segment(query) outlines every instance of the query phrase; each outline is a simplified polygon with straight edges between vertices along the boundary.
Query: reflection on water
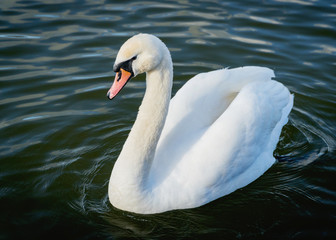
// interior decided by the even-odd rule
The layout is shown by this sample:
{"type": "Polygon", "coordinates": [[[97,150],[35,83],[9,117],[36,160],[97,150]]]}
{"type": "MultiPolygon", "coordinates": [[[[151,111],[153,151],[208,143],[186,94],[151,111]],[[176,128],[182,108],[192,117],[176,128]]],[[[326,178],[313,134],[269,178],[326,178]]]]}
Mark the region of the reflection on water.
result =
{"type": "Polygon", "coordinates": [[[18,1],[1,1],[0,54],[0,169],[0,203],[1,209],[0,238],[9,239],[70,238],[74,239],[158,238],[166,237],[171,238],[283,239],[330,238],[335,237],[335,207],[336,197],[334,185],[336,140],[335,135],[336,105],[335,88],[336,47],[335,43],[336,5],[328,1],[310,1],[276,0],[260,2],[248,1],[177,1],[161,2],[117,1],[18,1]],[[123,95],[111,102],[106,100],[106,92],[113,79],[112,65],[120,45],[129,37],[139,32],[152,33],[163,39],[171,51],[174,63],[174,81],[173,94],[194,74],[220,68],[250,65],[266,66],[274,69],[278,80],[286,85],[295,94],[295,105],[275,153],[278,162],[258,180],[243,189],[200,208],[146,216],[119,211],[108,203],[107,189],[110,172],[131,127],[145,88],[144,76],[139,76],[123,90],[123,95]]]}

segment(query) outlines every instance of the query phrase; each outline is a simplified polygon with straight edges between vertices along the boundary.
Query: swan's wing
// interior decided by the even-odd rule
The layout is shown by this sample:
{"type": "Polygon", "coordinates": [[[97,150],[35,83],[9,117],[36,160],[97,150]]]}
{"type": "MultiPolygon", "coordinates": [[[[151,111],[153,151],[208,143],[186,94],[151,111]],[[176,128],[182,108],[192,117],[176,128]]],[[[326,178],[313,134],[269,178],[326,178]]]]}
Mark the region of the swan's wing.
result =
{"type": "Polygon", "coordinates": [[[288,89],[278,82],[272,81],[250,83],[243,88],[228,108],[202,135],[194,146],[179,163],[174,174],[175,176],[180,176],[180,182],[185,184],[185,189],[190,189],[189,195],[196,199],[202,199],[207,202],[230,193],[239,188],[243,187],[256,179],[264,173],[274,162],[273,152],[279,139],[282,127],[288,122],[288,115],[293,105],[293,96],[289,93],[288,89]]]}
{"type": "MultiPolygon", "coordinates": [[[[288,120],[288,115],[293,105],[293,96],[289,93],[288,89],[278,82],[270,80],[270,73],[264,80],[253,81],[244,85],[241,89],[237,88],[238,94],[231,103],[228,108],[223,110],[219,116],[211,119],[205,117],[205,122],[202,115],[208,112],[202,106],[206,105],[199,99],[194,100],[197,104],[182,117],[178,116],[168,120],[168,129],[173,132],[165,133],[158,148],[156,157],[157,163],[155,170],[159,173],[160,179],[164,185],[161,189],[165,191],[178,186],[183,194],[179,195],[179,201],[184,202],[185,206],[195,207],[227,194],[252,182],[266,171],[274,162],[273,152],[278,141],[281,130],[288,120]]],[[[209,105],[213,108],[220,108],[220,98],[223,102],[228,95],[223,95],[216,100],[208,100],[218,104],[209,105]]],[[[179,113],[178,102],[173,102],[174,109],[169,109],[169,113],[179,113]]],[[[184,99],[184,97],[177,95],[178,100],[184,99]]],[[[230,89],[237,87],[233,84],[230,89]]],[[[196,90],[197,83],[193,86],[196,90]]],[[[218,88],[222,87],[219,82],[218,88]]],[[[212,89],[217,92],[217,88],[212,89]]],[[[209,110],[209,114],[214,113],[209,110]]]]}
{"type": "Polygon", "coordinates": [[[197,75],[191,79],[179,90],[171,101],[166,121],[158,145],[154,162],[152,168],[152,173],[157,178],[164,179],[188,150],[193,147],[196,142],[208,128],[225,110],[242,87],[251,82],[269,81],[274,75],[273,71],[267,68],[259,67],[242,67],[233,69],[223,69],[197,75]]]}

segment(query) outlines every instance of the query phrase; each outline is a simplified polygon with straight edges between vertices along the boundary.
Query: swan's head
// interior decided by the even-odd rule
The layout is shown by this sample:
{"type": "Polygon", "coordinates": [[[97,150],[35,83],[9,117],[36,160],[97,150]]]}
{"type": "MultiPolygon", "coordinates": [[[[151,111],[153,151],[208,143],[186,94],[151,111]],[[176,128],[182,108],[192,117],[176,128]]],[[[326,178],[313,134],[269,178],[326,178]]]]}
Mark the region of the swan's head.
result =
{"type": "Polygon", "coordinates": [[[151,71],[157,68],[161,62],[164,55],[168,52],[169,56],[170,56],[168,49],[162,41],[156,37],[152,35],[146,34],[139,34],[132,37],[125,42],[121,47],[117,55],[113,69],[116,74],[115,79],[112,85],[107,94],[108,99],[113,99],[121,90],[131,78],[137,75],[142,73],[151,71]]]}

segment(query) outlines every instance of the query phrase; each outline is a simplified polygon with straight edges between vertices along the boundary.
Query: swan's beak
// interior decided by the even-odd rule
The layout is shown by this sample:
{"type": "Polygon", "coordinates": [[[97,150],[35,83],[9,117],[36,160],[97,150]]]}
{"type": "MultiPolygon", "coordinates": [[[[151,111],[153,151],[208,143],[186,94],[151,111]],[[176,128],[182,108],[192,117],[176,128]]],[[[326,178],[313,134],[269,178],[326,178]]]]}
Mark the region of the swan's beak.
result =
{"type": "Polygon", "coordinates": [[[111,87],[107,93],[107,97],[111,100],[116,96],[127,83],[132,77],[133,75],[132,73],[120,68],[120,71],[116,73],[115,79],[111,87]]]}

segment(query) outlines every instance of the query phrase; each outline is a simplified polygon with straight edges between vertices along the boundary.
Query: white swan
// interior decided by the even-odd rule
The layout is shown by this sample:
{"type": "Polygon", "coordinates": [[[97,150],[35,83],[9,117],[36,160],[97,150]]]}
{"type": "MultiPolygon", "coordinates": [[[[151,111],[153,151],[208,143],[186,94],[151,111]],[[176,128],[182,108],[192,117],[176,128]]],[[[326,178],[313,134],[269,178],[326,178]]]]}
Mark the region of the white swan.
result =
{"type": "Polygon", "coordinates": [[[165,44],[156,37],[148,34],[139,34],[126,41],[118,52],[114,67],[116,74],[115,80],[107,95],[111,100],[123,88],[129,79],[138,74],[146,72],[146,91],[134,125],[113,168],[109,184],[109,197],[111,204],[120,209],[132,212],[146,214],[163,212],[168,210],[198,207],[247,185],[259,177],[275,162],[273,152],[279,139],[281,130],[288,120],[288,115],[293,105],[293,97],[282,84],[271,79],[274,75],[272,70],[260,67],[245,67],[233,69],[224,69],[196,75],[183,86],[170,101],[171,94],[173,71],[171,56],[165,44]]]}

